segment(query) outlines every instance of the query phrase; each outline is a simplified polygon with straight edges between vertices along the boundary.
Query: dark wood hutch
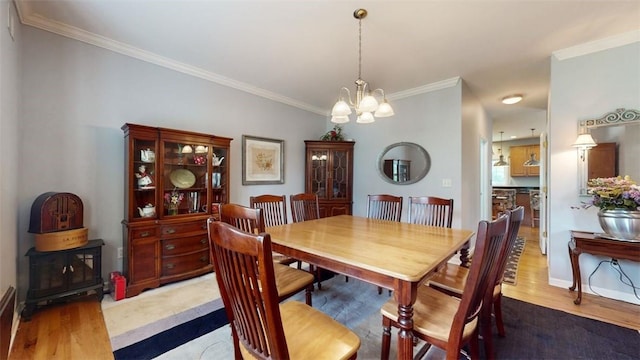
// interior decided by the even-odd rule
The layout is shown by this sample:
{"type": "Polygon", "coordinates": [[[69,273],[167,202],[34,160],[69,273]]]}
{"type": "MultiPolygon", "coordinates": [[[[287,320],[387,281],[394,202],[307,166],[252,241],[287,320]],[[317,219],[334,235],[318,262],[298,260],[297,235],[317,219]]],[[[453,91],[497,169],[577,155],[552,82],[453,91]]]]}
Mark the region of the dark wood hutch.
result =
{"type": "Polygon", "coordinates": [[[321,217],[334,216],[348,214],[352,214],[353,162],[353,153],[355,142],[351,141],[320,141],[306,140],[305,173],[305,192],[317,194],[321,217]]]}
{"type": "Polygon", "coordinates": [[[123,237],[124,255],[123,272],[127,280],[126,297],[134,296],[146,289],[155,288],[161,285],[201,275],[212,271],[213,267],[210,261],[206,222],[213,213],[213,204],[229,202],[229,190],[230,138],[193,132],[131,124],[126,123],[122,128],[125,140],[124,203],[123,237]]]}

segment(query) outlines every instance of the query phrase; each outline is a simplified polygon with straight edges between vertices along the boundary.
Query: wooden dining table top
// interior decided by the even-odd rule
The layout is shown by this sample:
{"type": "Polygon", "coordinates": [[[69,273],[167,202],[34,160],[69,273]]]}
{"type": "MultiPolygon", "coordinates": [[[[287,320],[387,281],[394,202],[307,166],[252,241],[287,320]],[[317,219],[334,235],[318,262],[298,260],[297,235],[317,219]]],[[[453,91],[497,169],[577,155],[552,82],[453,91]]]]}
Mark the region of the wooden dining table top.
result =
{"type": "Polygon", "coordinates": [[[459,249],[469,241],[474,232],[469,230],[444,228],[346,215],[336,216],[266,228],[271,237],[274,251],[282,252],[286,249],[286,254],[293,255],[292,251],[308,254],[314,258],[325,258],[342,263],[351,268],[359,268],[404,281],[418,282],[434,271],[436,266],[445,262],[459,249]]]}

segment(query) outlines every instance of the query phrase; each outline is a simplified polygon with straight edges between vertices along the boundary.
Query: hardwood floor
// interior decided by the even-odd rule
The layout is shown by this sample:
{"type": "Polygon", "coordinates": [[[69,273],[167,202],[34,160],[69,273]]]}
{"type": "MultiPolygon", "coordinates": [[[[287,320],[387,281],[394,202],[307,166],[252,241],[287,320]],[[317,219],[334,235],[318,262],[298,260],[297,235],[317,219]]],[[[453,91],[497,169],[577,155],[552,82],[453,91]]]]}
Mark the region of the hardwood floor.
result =
{"type": "MultiPolygon", "coordinates": [[[[99,303],[91,296],[67,303],[55,305],[34,312],[31,322],[21,322],[13,345],[10,360],[33,359],[37,360],[74,359],[113,359],[110,343],[99,303]]],[[[524,252],[519,264],[516,286],[503,285],[503,294],[508,297],[594,319],[633,329],[640,329],[640,306],[583,293],[582,305],[574,305],[575,292],[571,292],[567,289],[548,285],[546,257],[541,255],[538,244],[538,229],[524,226],[519,233],[527,239],[524,252]]]]}

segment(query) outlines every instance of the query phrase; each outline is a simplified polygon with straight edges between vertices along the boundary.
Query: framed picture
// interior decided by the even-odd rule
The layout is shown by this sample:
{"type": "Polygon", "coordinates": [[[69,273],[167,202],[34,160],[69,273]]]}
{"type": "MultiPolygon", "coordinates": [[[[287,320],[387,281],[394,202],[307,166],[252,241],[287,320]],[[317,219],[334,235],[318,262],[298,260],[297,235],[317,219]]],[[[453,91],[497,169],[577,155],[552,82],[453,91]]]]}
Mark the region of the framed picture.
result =
{"type": "Polygon", "coordinates": [[[273,139],[243,135],[242,138],[242,185],[273,184],[284,184],[284,140],[273,139]]]}

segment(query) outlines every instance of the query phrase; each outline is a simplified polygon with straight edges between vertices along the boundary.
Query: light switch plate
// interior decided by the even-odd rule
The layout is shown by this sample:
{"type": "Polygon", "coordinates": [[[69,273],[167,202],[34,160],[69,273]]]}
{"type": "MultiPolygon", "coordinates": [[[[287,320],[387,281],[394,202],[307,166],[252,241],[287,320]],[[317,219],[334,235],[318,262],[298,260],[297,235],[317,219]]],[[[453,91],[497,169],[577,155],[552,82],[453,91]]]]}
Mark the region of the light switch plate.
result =
{"type": "Polygon", "coordinates": [[[450,179],[442,179],[442,187],[451,187],[452,185],[452,180],[450,179]]]}

